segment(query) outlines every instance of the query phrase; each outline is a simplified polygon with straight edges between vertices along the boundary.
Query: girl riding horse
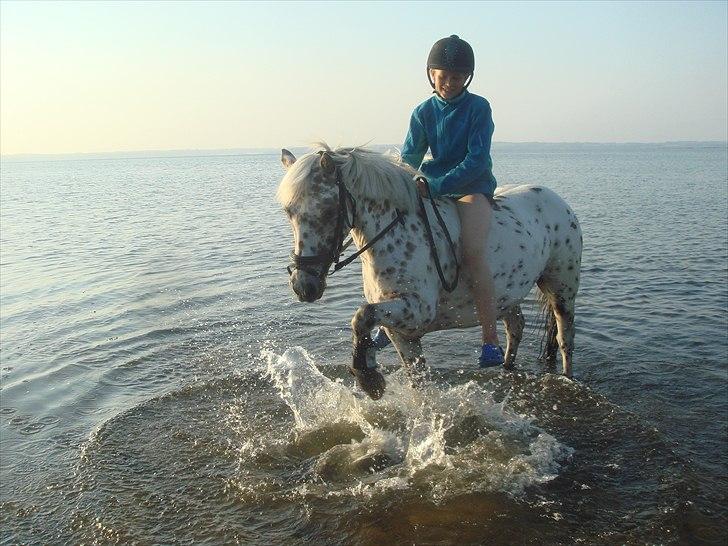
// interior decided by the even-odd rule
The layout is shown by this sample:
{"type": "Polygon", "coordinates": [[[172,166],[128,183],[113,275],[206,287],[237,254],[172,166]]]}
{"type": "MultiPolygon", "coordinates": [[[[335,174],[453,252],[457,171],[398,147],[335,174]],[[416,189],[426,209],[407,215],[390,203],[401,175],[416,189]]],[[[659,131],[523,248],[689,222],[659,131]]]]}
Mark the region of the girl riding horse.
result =
{"type": "MultiPolygon", "coordinates": [[[[469,286],[482,330],[482,347],[478,365],[483,368],[501,365],[504,361],[503,350],[499,345],[496,327],[496,306],[492,275],[485,256],[485,252],[492,213],[491,204],[497,183],[493,175],[490,151],[494,126],[490,105],[486,99],[466,91],[474,72],[474,54],[470,45],[455,35],[437,41],[431,49],[427,63],[427,74],[435,95],[417,106],[412,113],[409,128],[402,151],[402,160],[425,175],[427,179],[417,178],[418,189],[423,197],[449,197],[457,200],[457,209],[460,220],[463,250],[462,263],[470,281],[469,286]],[[423,162],[424,154],[430,149],[433,159],[423,162]]],[[[380,329],[375,334],[374,341],[379,349],[389,344],[387,334],[380,329]]]]}

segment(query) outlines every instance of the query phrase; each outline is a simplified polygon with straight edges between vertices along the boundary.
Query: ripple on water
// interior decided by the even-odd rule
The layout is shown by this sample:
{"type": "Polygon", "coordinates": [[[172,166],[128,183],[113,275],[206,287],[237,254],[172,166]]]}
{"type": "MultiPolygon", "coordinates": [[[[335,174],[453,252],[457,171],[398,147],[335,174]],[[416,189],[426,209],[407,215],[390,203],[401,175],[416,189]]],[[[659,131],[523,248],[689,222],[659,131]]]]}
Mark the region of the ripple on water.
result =
{"type": "Polygon", "coordinates": [[[268,349],[242,374],[195,384],[151,400],[105,422],[83,446],[78,475],[81,496],[74,522],[78,541],[97,541],[113,536],[126,541],[177,542],[181,540],[280,541],[294,536],[322,542],[365,542],[383,537],[401,541],[437,541],[439,536],[458,536],[464,541],[500,540],[504,535],[517,542],[536,541],[546,530],[552,539],[606,543],[616,540],[664,541],[673,536],[698,537],[700,521],[708,532],[713,528],[689,507],[694,490],[689,471],[658,431],[584,387],[557,375],[442,373],[425,390],[413,391],[401,370],[387,376],[389,389],[382,401],[374,403],[353,388],[341,368],[331,367],[323,374],[304,350],[294,349],[281,354],[268,349]]]}

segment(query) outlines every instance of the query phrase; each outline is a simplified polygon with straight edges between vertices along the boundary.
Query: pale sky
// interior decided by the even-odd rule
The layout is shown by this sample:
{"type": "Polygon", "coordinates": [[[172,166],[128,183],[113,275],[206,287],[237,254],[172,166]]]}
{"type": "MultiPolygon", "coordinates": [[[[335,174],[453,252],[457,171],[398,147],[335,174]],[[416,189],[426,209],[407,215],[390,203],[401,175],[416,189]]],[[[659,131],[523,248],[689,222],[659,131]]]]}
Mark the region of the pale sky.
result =
{"type": "Polygon", "coordinates": [[[403,140],[412,108],[431,94],[425,74],[426,57],[433,42],[454,33],[470,42],[476,54],[476,73],[470,90],[490,100],[496,126],[495,142],[649,142],[728,139],[728,2],[371,2],[238,3],[234,2],[41,2],[0,2],[0,153],[9,154],[302,146],[323,138],[332,145],[397,144],[403,140]]]}

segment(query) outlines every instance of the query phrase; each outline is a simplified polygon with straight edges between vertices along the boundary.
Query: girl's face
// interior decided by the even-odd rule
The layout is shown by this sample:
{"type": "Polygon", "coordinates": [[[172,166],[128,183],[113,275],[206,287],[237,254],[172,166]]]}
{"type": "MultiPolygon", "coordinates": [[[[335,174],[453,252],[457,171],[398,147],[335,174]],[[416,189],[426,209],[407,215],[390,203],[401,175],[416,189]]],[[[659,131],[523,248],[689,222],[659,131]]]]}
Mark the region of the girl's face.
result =
{"type": "Polygon", "coordinates": [[[467,74],[440,69],[430,69],[430,74],[435,86],[435,90],[443,99],[448,100],[452,99],[458,96],[462,91],[469,75],[467,74]]]}

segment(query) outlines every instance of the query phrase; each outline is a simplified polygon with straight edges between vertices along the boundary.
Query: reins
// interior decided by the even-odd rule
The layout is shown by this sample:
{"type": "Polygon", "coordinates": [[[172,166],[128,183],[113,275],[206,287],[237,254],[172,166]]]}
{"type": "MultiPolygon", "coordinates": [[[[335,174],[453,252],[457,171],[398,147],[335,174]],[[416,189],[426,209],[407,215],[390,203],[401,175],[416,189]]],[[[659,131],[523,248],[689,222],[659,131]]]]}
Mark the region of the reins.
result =
{"type": "Polygon", "coordinates": [[[455,247],[448,230],[440,213],[437,205],[432,196],[429,185],[424,178],[419,177],[415,180],[423,180],[426,186],[429,199],[436,217],[440,226],[444,233],[452,254],[455,265],[455,274],[452,282],[448,282],[445,278],[440,262],[426,210],[423,198],[418,190],[417,194],[426,234],[438,275],[442,283],[444,289],[448,292],[454,291],[458,284],[460,268],[455,247]]]}
{"type": "MultiPolygon", "coordinates": [[[[335,260],[334,269],[328,274],[331,275],[344,267],[348,265],[363,253],[370,248],[398,223],[404,226],[404,214],[398,210],[395,219],[391,222],[365,245],[355,253],[344,260],[339,262],[337,258],[336,262],[335,260]]],[[[353,239],[351,239],[342,247],[342,251],[351,244],[353,239]]]]}
{"type": "MultiPolygon", "coordinates": [[[[373,246],[383,237],[398,224],[404,226],[404,214],[397,208],[395,218],[359,250],[347,258],[340,261],[343,252],[352,242],[351,238],[344,243],[344,227],[352,229],[356,222],[356,201],[343,183],[339,167],[335,165],[336,184],[338,188],[338,209],[335,237],[331,247],[327,253],[310,256],[301,256],[292,251],[290,265],[286,268],[290,276],[295,269],[300,269],[322,278],[332,275],[349,264],[373,246]],[[319,272],[313,271],[312,267],[324,265],[319,272]],[[333,270],[329,271],[325,264],[334,264],[333,270]],[[351,208],[351,220],[350,222],[347,203],[351,208]]],[[[449,245],[455,264],[455,277],[451,283],[446,280],[443,273],[423,199],[421,195],[417,192],[421,212],[427,238],[439,277],[445,290],[451,293],[456,287],[458,282],[460,267],[457,257],[455,246],[435,202],[432,198],[428,184],[427,191],[436,217],[449,245]]],[[[319,155],[329,154],[325,151],[318,151],[319,155]]]]}

